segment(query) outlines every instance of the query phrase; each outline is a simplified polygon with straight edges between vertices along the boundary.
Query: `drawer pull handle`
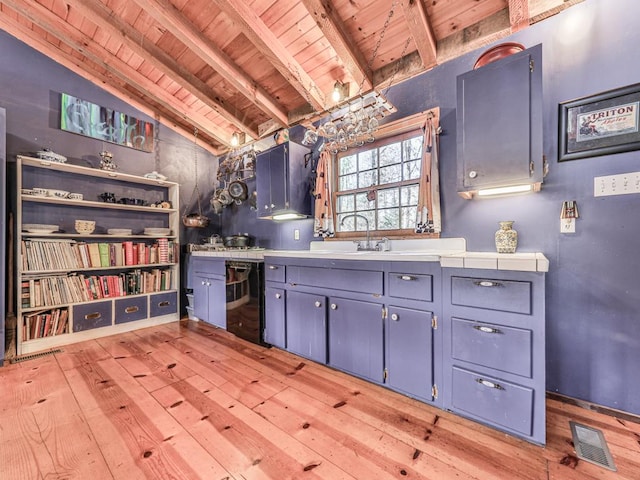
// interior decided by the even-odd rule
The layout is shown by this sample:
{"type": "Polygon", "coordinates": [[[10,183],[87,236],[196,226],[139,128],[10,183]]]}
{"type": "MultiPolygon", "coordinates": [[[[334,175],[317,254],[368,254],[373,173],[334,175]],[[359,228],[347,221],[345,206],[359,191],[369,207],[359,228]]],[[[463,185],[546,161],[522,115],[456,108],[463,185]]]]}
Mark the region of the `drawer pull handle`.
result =
{"type": "Polygon", "coordinates": [[[276,293],[275,296],[276,299],[280,299],[282,295],[280,293],[276,293]]]}
{"type": "Polygon", "coordinates": [[[162,301],[158,303],[158,307],[166,307],[170,305],[170,302],[168,301],[162,301]]]}
{"type": "Polygon", "coordinates": [[[391,315],[391,319],[394,321],[398,321],[399,319],[399,318],[398,314],[394,313],[391,315]]]}
{"type": "Polygon", "coordinates": [[[280,267],[274,265],[270,265],[269,268],[271,270],[276,270],[280,267]]]}
{"type": "Polygon", "coordinates": [[[477,330],[485,333],[496,334],[503,333],[498,329],[497,329],[485,326],[476,325],[472,327],[477,330]]]}
{"type": "Polygon", "coordinates": [[[84,316],[85,320],[95,320],[100,319],[102,315],[101,314],[100,312],[92,312],[94,313],[87,314],[84,316]]]}
{"type": "Polygon", "coordinates": [[[480,280],[476,281],[473,281],[474,285],[482,287],[500,287],[503,285],[502,283],[488,280],[480,280]]]}
{"type": "Polygon", "coordinates": [[[337,304],[333,303],[332,303],[330,307],[332,310],[336,310],[338,308],[337,304]]]}
{"type": "Polygon", "coordinates": [[[139,311],[139,307],[137,306],[130,306],[125,308],[125,313],[129,313],[128,314],[137,312],[139,311]]]}
{"type": "Polygon", "coordinates": [[[321,303],[320,301],[316,301],[314,305],[316,306],[314,307],[319,307],[317,308],[321,307],[321,303]]]}
{"type": "Polygon", "coordinates": [[[407,281],[411,281],[416,280],[416,278],[415,276],[405,275],[401,275],[398,277],[400,280],[407,281]]]}
{"type": "Polygon", "coordinates": [[[500,390],[504,390],[504,387],[503,387],[499,384],[480,378],[476,378],[476,382],[486,387],[500,390]]]}

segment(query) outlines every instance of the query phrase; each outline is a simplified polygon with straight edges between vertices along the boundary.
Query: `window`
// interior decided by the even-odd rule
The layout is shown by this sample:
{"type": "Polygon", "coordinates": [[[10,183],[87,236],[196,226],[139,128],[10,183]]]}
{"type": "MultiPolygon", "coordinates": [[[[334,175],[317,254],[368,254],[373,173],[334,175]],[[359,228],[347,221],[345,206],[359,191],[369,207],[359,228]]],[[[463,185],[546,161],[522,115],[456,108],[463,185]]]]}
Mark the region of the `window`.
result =
{"type": "Polygon", "coordinates": [[[336,218],[337,232],[358,232],[365,231],[368,223],[369,231],[377,231],[383,234],[394,233],[403,234],[412,233],[416,223],[420,189],[427,187],[421,172],[424,136],[422,130],[418,129],[396,136],[379,140],[371,144],[340,154],[337,159],[336,206],[336,218]]]}

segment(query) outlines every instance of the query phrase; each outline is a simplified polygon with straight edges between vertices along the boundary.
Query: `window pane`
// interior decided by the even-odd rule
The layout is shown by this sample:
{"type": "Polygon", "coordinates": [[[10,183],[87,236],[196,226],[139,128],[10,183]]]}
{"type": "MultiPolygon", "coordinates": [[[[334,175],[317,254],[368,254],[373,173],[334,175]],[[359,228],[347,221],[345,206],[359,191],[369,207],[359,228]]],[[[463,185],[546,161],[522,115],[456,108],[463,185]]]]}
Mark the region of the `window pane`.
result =
{"type": "MultiPolygon", "coordinates": [[[[375,227],[375,218],[376,214],[375,210],[370,210],[366,211],[357,212],[361,215],[367,218],[369,225],[370,230],[373,230],[375,227]]],[[[362,218],[358,218],[358,226],[357,231],[366,231],[366,222],[362,218]]]]}
{"type": "Polygon", "coordinates": [[[391,188],[391,189],[378,190],[378,208],[382,208],[395,207],[399,205],[399,188],[391,188]]]}
{"type": "Polygon", "coordinates": [[[404,179],[407,180],[412,179],[416,179],[420,178],[421,164],[421,160],[414,160],[416,161],[411,161],[404,163],[404,179]]]}
{"type": "Polygon", "coordinates": [[[369,222],[370,230],[376,215],[374,211],[366,211],[357,214],[357,215],[350,214],[338,215],[338,223],[339,231],[343,232],[346,231],[360,231],[365,232],[367,229],[367,219],[369,222]]]}
{"type": "Polygon", "coordinates": [[[351,155],[340,158],[339,163],[339,175],[343,175],[356,172],[356,155],[351,155]]]}
{"type": "Polygon", "coordinates": [[[402,180],[401,175],[401,164],[397,164],[389,167],[385,167],[380,169],[380,184],[383,185],[387,183],[398,182],[402,180]]]}
{"type": "Polygon", "coordinates": [[[377,170],[370,170],[365,172],[361,172],[358,177],[359,188],[367,188],[377,184],[377,170]]]}
{"type": "Polygon", "coordinates": [[[412,185],[401,187],[400,191],[401,193],[401,205],[406,206],[413,205],[417,205],[418,201],[419,187],[416,183],[416,185],[412,185]]]}
{"type": "Polygon", "coordinates": [[[399,209],[395,208],[389,209],[378,209],[378,219],[377,230],[387,230],[398,229],[400,224],[399,219],[399,209]]]}
{"type": "Polygon", "coordinates": [[[398,163],[401,161],[401,147],[400,142],[387,145],[380,148],[380,165],[383,166],[398,163]]]}
{"type": "Polygon", "coordinates": [[[362,171],[371,169],[377,167],[377,150],[373,149],[375,150],[370,150],[365,152],[361,152],[358,156],[358,162],[359,170],[362,171]]]}
{"type": "Polygon", "coordinates": [[[422,156],[423,137],[419,136],[408,140],[404,141],[405,151],[405,160],[420,159],[422,156]]]}
{"type": "Polygon", "coordinates": [[[416,219],[417,213],[417,207],[403,207],[400,209],[401,213],[401,228],[406,229],[411,229],[415,228],[416,219]]]}
{"type": "Polygon", "coordinates": [[[341,213],[344,212],[351,212],[355,210],[355,198],[353,194],[349,195],[343,195],[338,197],[338,206],[337,211],[341,213]]]}
{"type": "Polygon", "coordinates": [[[339,178],[339,191],[343,191],[355,189],[357,188],[357,174],[350,174],[352,175],[347,175],[339,178]]]}
{"type": "Polygon", "coordinates": [[[356,194],[356,210],[359,212],[363,210],[369,210],[375,208],[375,202],[367,200],[367,194],[368,193],[365,192],[356,194]]]}
{"type": "Polygon", "coordinates": [[[351,214],[340,214],[337,216],[338,224],[338,231],[354,231],[355,219],[351,214]]]}

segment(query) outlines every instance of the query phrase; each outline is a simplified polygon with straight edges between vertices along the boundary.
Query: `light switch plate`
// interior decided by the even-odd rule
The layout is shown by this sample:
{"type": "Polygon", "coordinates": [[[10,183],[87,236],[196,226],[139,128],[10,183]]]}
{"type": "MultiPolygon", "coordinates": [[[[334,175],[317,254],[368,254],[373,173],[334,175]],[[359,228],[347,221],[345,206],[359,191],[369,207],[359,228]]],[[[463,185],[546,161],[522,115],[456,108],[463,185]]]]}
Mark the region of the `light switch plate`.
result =
{"type": "Polygon", "coordinates": [[[594,197],[640,193],[640,171],[607,176],[594,177],[594,197]]]}

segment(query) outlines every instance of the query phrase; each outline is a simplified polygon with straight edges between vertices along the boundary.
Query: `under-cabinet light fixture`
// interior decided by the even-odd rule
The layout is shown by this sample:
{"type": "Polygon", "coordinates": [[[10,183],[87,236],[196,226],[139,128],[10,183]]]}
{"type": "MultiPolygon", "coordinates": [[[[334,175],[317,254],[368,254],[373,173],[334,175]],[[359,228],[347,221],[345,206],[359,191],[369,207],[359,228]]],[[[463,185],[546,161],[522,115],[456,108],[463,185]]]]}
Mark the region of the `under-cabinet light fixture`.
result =
{"type": "Polygon", "coordinates": [[[489,196],[504,195],[509,194],[530,192],[534,190],[534,185],[530,184],[526,184],[524,185],[517,185],[484,189],[478,190],[477,195],[480,196],[489,196]]]}
{"type": "Polygon", "coordinates": [[[290,212],[282,212],[284,213],[275,214],[272,216],[272,220],[278,221],[279,220],[289,220],[302,219],[307,218],[307,216],[303,214],[290,212]]]}

